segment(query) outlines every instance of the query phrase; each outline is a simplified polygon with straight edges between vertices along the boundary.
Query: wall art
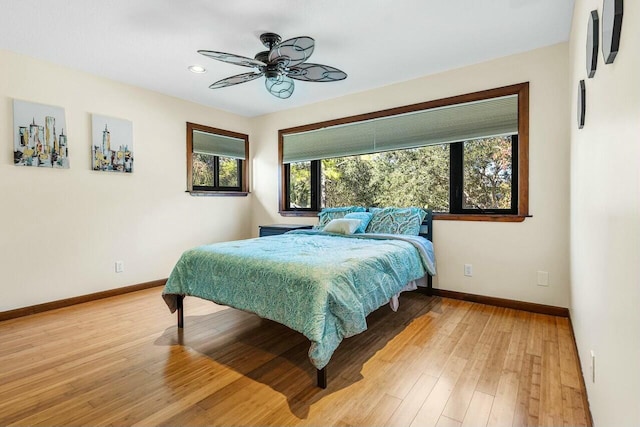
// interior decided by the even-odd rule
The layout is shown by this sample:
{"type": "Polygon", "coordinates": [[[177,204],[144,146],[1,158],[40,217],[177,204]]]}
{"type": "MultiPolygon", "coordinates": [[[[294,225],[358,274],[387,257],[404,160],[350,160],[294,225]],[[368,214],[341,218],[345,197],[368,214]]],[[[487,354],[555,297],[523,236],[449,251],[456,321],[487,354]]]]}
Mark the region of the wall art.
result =
{"type": "Polygon", "coordinates": [[[602,19],[602,51],[605,63],[608,64],[613,63],[618,52],[620,41],[623,12],[623,0],[603,0],[602,19]]]}
{"type": "Polygon", "coordinates": [[[131,121],[94,114],[92,114],[92,169],[98,171],[103,171],[129,173],[133,172],[133,164],[134,160],[133,149],[133,129],[131,121]]]}
{"type": "Polygon", "coordinates": [[[581,129],[583,128],[585,123],[586,103],[586,94],[585,81],[580,79],[578,90],[577,105],[577,118],[578,128],[581,129]]]}
{"type": "Polygon", "coordinates": [[[64,108],[24,101],[14,99],[13,103],[14,123],[14,164],[18,166],[46,167],[57,168],[69,168],[69,154],[67,138],[65,133],[66,125],[64,108]]]}
{"type": "Polygon", "coordinates": [[[597,66],[597,62],[599,45],[599,19],[597,10],[593,10],[590,14],[588,22],[586,50],[586,64],[587,74],[589,78],[592,78],[595,74],[597,66]]]}

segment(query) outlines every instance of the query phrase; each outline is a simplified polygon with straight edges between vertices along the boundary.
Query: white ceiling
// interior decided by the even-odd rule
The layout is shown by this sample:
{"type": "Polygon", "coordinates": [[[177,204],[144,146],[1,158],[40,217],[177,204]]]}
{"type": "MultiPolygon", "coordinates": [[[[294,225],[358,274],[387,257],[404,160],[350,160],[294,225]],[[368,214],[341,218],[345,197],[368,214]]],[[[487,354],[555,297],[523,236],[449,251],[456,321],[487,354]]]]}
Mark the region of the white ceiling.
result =
{"type": "Polygon", "coordinates": [[[0,0],[0,48],[17,52],[162,93],[250,117],[312,103],[545,46],[568,40],[574,0],[230,0],[0,0]],[[198,49],[222,51],[252,58],[257,52],[265,50],[258,38],[262,32],[276,32],[286,39],[298,36],[310,36],[316,40],[315,50],[309,62],[331,65],[345,71],[349,77],[344,81],[329,83],[298,82],[291,98],[282,101],[267,93],[262,79],[222,89],[208,90],[209,84],[226,77],[251,71],[247,68],[219,62],[197,54],[198,49]],[[203,65],[208,71],[204,74],[193,74],[186,69],[193,64],[203,65]]]}

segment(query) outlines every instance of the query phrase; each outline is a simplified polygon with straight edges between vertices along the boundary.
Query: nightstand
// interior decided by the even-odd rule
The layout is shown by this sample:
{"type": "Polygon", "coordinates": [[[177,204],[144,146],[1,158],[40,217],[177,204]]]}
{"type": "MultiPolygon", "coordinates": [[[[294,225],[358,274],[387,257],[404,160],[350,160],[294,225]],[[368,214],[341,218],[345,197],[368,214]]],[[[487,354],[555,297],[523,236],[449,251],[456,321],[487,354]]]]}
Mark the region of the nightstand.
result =
{"type": "Polygon", "coordinates": [[[295,224],[273,224],[269,225],[263,225],[259,226],[259,237],[269,236],[283,234],[287,232],[292,230],[307,229],[311,229],[313,225],[295,224]]]}

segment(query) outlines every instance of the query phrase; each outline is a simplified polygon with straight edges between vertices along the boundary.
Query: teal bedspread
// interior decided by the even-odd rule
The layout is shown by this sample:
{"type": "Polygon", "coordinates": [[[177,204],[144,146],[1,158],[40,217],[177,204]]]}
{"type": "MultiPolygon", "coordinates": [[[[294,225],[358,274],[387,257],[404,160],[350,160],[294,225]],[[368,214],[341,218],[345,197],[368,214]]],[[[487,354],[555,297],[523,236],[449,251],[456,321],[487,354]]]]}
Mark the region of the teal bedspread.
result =
{"type": "Polygon", "coordinates": [[[195,296],[256,314],[283,324],[305,335],[311,342],[309,353],[310,360],[319,369],[325,367],[342,339],[366,331],[366,316],[387,302],[409,282],[425,275],[427,271],[435,275],[432,244],[423,238],[397,239],[393,236],[369,238],[365,235],[345,236],[319,232],[307,231],[253,239],[220,243],[198,247],[184,252],[170,275],[163,292],[163,297],[172,312],[177,309],[177,295],[195,296]]]}

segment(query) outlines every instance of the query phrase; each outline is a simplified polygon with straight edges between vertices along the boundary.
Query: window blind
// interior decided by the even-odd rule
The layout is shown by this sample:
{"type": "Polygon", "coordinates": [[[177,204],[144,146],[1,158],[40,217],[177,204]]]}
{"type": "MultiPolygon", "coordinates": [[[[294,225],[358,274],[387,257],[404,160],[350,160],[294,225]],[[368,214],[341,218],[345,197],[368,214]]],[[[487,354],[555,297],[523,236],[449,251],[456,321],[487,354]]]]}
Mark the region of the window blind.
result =
{"type": "Polygon", "coordinates": [[[193,130],[193,152],[198,153],[222,156],[245,160],[245,141],[242,139],[193,130]]]}
{"type": "Polygon", "coordinates": [[[430,145],[449,143],[493,136],[518,134],[518,95],[510,95],[504,97],[494,98],[375,119],[292,134],[283,134],[283,163],[290,163],[372,153],[393,150],[415,148],[430,145]]]}

